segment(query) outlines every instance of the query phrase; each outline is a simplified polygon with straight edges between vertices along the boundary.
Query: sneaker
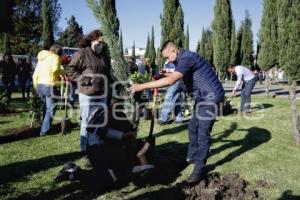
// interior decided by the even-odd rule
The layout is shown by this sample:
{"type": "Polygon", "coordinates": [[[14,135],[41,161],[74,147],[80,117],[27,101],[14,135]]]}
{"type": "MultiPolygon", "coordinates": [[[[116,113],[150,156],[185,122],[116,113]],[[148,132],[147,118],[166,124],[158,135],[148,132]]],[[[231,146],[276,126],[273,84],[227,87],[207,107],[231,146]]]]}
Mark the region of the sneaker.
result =
{"type": "Polygon", "coordinates": [[[42,137],[46,136],[46,133],[40,133],[40,137],[42,137]]]}

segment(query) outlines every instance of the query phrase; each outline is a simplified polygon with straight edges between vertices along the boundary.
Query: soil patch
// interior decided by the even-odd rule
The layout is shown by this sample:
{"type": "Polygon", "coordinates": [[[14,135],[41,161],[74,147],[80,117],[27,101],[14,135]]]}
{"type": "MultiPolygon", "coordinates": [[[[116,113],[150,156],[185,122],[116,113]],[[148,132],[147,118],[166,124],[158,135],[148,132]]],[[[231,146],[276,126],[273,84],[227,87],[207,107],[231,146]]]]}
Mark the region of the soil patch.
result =
{"type": "Polygon", "coordinates": [[[216,173],[209,175],[204,179],[197,185],[193,187],[183,189],[184,194],[186,195],[185,199],[188,200],[200,199],[207,200],[229,200],[233,199],[240,200],[248,200],[261,199],[259,196],[257,191],[252,191],[247,189],[248,183],[244,180],[237,174],[220,175],[216,173]]]}

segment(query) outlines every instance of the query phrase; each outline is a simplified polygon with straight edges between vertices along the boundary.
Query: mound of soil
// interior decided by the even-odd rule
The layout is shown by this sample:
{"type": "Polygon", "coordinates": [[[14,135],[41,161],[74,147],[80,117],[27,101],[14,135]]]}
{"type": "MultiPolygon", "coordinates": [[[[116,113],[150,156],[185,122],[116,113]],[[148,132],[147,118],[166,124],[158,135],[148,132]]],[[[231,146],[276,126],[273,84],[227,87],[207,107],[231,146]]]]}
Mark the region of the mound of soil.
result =
{"type": "Polygon", "coordinates": [[[221,176],[215,173],[209,175],[196,186],[183,189],[183,193],[184,192],[187,200],[193,200],[197,199],[202,200],[233,200],[231,199],[240,200],[249,200],[260,199],[257,191],[250,191],[246,189],[248,183],[244,180],[237,174],[230,174],[221,176]]]}

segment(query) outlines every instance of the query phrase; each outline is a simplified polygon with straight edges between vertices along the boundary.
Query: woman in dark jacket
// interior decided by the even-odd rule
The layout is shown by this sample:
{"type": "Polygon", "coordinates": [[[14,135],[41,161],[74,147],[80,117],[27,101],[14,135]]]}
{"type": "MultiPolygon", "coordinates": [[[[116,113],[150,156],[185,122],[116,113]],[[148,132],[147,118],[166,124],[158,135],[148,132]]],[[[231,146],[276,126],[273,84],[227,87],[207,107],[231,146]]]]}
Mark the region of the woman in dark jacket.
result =
{"type": "Polygon", "coordinates": [[[105,123],[107,119],[100,119],[94,120],[95,116],[100,113],[106,108],[109,90],[108,89],[111,82],[111,67],[110,58],[108,55],[108,50],[107,45],[103,41],[102,33],[98,30],[94,30],[82,41],[80,50],[75,54],[70,63],[66,68],[67,73],[71,81],[76,81],[78,86],[80,109],[81,122],[80,139],[80,148],[82,152],[86,151],[88,146],[96,145],[102,143],[97,134],[96,135],[97,129],[105,123]],[[97,121],[97,124],[91,123],[91,121],[97,121]]]}
{"type": "Polygon", "coordinates": [[[9,102],[10,100],[12,91],[15,85],[14,83],[17,69],[16,70],[16,65],[10,53],[8,52],[6,52],[3,57],[3,59],[0,63],[0,69],[2,73],[2,80],[5,87],[5,92],[6,96],[8,99],[9,102]]]}

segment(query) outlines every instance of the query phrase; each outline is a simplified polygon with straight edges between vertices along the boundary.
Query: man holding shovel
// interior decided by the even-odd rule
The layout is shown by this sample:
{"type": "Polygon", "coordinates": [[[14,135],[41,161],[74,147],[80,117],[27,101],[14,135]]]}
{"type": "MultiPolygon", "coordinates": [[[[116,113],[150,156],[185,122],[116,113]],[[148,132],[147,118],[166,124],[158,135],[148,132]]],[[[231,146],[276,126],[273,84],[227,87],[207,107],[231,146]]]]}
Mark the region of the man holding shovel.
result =
{"type": "Polygon", "coordinates": [[[189,125],[189,144],[187,161],[190,163],[194,162],[195,164],[193,171],[189,178],[185,181],[189,184],[194,184],[199,182],[208,156],[210,144],[210,134],[216,117],[218,112],[218,104],[224,99],[224,90],[218,78],[210,65],[201,57],[195,53],[183,49],[179,49],[175,43],[171,41],[167,41],[161,48],[161,52],[166,61],[174,63],[176,67],[174,72],[170,73],[165,77],[159,80],[142,84],[134,84],[128,88],[129,91],[134,92],[152,88],[168,86],[183,78],[184,83],[189,93],[191,93],[195,102],[195,107],[193,115],[189,125]]]}

